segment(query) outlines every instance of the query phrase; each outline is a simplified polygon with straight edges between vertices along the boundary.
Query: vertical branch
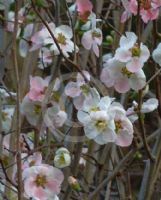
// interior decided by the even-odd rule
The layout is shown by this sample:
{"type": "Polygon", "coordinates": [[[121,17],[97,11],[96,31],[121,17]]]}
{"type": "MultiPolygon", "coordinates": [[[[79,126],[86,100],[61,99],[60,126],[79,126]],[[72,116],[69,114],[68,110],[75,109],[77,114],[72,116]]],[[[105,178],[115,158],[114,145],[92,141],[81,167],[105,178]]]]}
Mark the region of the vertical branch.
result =
{"type": "Polygon", "coordinates": [[[16,40],[18,28],[18,17],[19,1],[17,0],[15,0],[15,19],[14,24],[13,41],[13,60],[15,76],[16,88],[17,93],[16,100],[16,123],[17,121],[16,130],[16,141],[17,163],[17,168],[18,192],[18,200],[22,200],[22,194],[23,196],[22,189],[22,179],[21,162],[21,155],[20,138],[21,125],[20,118],[20,93],[19,76],[18,64],[17,57],[17,47],[16,40]]]}

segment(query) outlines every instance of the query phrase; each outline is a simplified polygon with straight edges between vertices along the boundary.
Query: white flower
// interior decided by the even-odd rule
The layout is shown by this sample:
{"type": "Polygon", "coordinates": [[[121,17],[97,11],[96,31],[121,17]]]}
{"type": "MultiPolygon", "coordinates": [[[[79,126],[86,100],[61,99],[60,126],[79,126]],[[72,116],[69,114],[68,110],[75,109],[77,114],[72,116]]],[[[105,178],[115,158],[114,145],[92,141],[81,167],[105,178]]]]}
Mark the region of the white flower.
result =
{"type": "Polygon", "coordinates": [[[137,36],[132,32],[126,32],[126,36],[121,36],[120,41],[120,46],[116,51],[115,55],[115,59],[119,60],[121,62],[125,62],[126,64],[127,69],[131,72],[136,72],[143,67],[144,64],[148,59],[150,55],[150,53],[147,47],[141,43],[140,46],[137,43],[137,36]]]}
{"type": "Polygon", "coordinates": [[[156,49],[153,51],[152,56],[154,61],[161,66],[161,43],[159,43],[156,49]]]}
{"type": "Polygon", "coordinates": [[[113,101],[113,99],[109,97],[104,97],[100,99],[99,95],[85,100],[82,110],[79,110],[77,114],[78,120],[82,123],[84,127],[85,135],[90,139],[96,140],[95,141],[96,143],[101,144],[105,144],[109,142],[114,142],[116,138],[115,130],[114,117],[112,112],[108,112],[112,101],[113,101]]]}
{"type": "Polygon", "coordinates": [[[66,148],[62,147],[63,148],[59,148],[56,152],[55,154],[56,154],[54,158],[54,163],[55,167],[59,168],[63,168],[69,166],[70,166],[71,162],[71,158],[70,153],[66,148]]]}
{"type": "MultiPolygon", "coordinates": [[[[71,39],[73,36],[72,30],[69,26],[65,25],[61,25],[61,26],[54,28],[53,26],[53,30],[52,30],[55,37],[57,41],[57,42],[61,49],[63,53],[66,57],[69,57],[69,54],[67,53],[72,53],[74,50],[74,44],[71,40],[71,39]]],[[[49,35],[44,41],[44,45],[51,45],[50,48],[51,51],[55,51],[54,52],[55,55],[59,55],[60,53],[56,45],[53,40],[53,38],[49,35]]],[[[78,51],[78,47],[76,47],[77,52],[78,51]]]]}

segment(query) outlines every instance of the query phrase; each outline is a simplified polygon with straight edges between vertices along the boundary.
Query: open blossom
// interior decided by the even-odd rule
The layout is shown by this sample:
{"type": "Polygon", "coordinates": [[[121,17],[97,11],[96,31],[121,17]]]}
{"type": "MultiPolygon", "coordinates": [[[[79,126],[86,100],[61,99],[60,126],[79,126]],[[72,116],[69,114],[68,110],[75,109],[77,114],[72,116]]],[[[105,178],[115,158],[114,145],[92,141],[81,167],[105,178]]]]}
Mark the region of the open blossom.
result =
{"type": "MultiPolygon", "coordinates": [[[[156,108],[157,110],[158,104],[158,100],[155,98],[151,98],[146,101],[144,102],[143,103],[141,107],[141,113],[148,113],[154,111],[156,108]]],[[[129,108],[128,107],[127,114],[127,115],[131,122],[135,122],[138,118],[137,111],[138,113],[138,103],[135,101],[133,101],[133,106],[129,108]]]]}
{"type": "Polygon", "coordinates": [[[161,43],[159,43],[156,49],[153,51],[152,56],[154,61],[161,66],[161,43]]]}
{"type": "MultiPolygon", "coordinates": [[[[69,54],[67,53],[72,53],[74,50],[74,44],[72,40],[71,40],[73,36],[72,30],[69,26],[65,25],[60,25],[59,27],[55,27],[55,24],[53,23],[49,23],[49,27],[53,33],[55,38],[57,41],[57,43],[65,56],[69,57],[69,54]]],[[[33,44],[31,49],[30,50],[30,51],[35,50],[42,47],[49,46],[50,51],[53,51],[55,55],[59,55],[60,54],[59,50],[56,45],[52,37],[48,31],[46,27],[43,28],[43,29],[36,33],[32,36],[31,40],[33,44]]],[[[76,49],[77,50],[78,50],[77,46],[76,49]]]]}
{"type": "Polygon", "coordinates": [[[25,169],[23,172],[24,190],[27,196],[31,198],[35,198],[38,200],[46,200],[51,199],[49,198],[55,199],[57,195],[58,195],[60,191],[60,187],[62,182],[64,178],[63,173],[58,169],[52,166],[48,165],[40,165],[38,166],[33,166],[25,169]]]}
{"type": "MultiPolygon", "coordinates": [[[[72,81],[71,81],[66,85],[65,89],[65,93],[66,95],[71,97],[73,98],[73,102],[76,108],[79,109],[81,108],[85,99],[85,96],[88,95],[90,89],[89,88],[85,81],[83,76],[79,73],[78,73],[76,78],[76,82],[72,81]]],[[[86,78],[86,81],[90,81],[90,74],[86,71],[82,71],[82,72],[86,78]]]]}
{"type": "Polygon", "coordinates": [[[120,47],[117,49],[114,58],[115,56],[115,59],[121,62],[125,62],[126,64],[126,68],[131,72],[138,72],[144,65],[144,64],[148,59],[150,55],[150,53],[148,49],[145,45],[141,43],[139,46],[137,43],[137,36],[132,32],[126,32],[126,34],[125,36],[121,36],[120,41],[120,47]]]}
{"type": "Polygon", "coordinates": [[[137,91],[137,90],[141,89],[145,86],[146,80],[145,74],[144,74],[143,70],[139,69],[137,72],[133,72],[133,73],[128,70],[125,63],[117,61],[116,59],[112,58],[113,59],[108,59],[108,60],[104,65],[104,67],[101,74],[101,80],[107,87],[111,87],[113,86],[117,92],[122,93],[124,93],[130,90],[130,88],[131,88],[137,91]]]}
{"type": "Polygon", "coordinates": [[[99,56],[99,47],[102,43],[102,33],[101,29],[97,28],[94,28],[90,30],[85,32],[84,33],[82,37],[81,42],[84,48],[88,50],[92,49],[97,57],[99,56]]]}
{"type": "Polygon", "coordinates": [[[85,135],[90,139],[92,139],[97,143],[103,145],[101,144],[105,144],[109,142],[114,142],[116,138],[115,127],[113,116],[114,115],[110,112],[108,112],[108,110],[113,99],[112,99],[108,97],[104,97],[100,99],[97,97],[90,99],[89,101],[89,99],[85,101],[83,106],[82,110],[79,110],[77,116],[80,122],[83,124],[84,128],[85,135]]]}
{"type": "Polygon", "coordinates": [[[42,79],[41,77],[37,76],[34,77],[30,76],[30,90],[27,95],[28,96],[30,100],[35,101],[43,101],[45,94],[45,90],[49,83],[49,79],[50,80],[48,76],[46,79],[42,79]]]}
{"type": "Polygon", "coordinates": [[[121,104],[113,102],[111,106],[111,112],[114,112],[115,114],[114,118],[115,126],[115,131],[117,136],[115,142],[118,146],[125,147],[131,145],[133,138],[133,132],[134,132],[132,123],[131,122],[127,117],[126,115],[126,111],[123,108],[121,104]]]}
{"type": "Polygon", "coordinates": [[[69,150],[63,147],[59,148],[55,153],[54,162],[55,167],[59,168],[63,168],[69,166],[70,166],[71,162],[71,159],[70,152],[68,151],[69,150]]]}

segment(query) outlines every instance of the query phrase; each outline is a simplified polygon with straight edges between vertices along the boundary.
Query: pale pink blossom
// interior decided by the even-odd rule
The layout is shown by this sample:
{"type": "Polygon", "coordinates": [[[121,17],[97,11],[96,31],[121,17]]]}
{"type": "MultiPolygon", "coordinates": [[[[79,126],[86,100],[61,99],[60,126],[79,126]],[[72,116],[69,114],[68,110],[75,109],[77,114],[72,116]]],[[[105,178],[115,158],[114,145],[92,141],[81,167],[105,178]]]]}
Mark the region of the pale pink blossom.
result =
{"type": "Polygon", "coordinates": [[[88,50],[92,49],[97,57],[99,57],[99,47],[102,43],[102,33],[101,29],[97,28],[94,28],[90,30],[85,32],[84,33],[82,37],[81,42],[84,48],[88,50]]]}
{"type": "Polygon", "coordinates": [[[120,93],[124,93],[132,89],[136,91],[143,88],[145,86],[146,82],[146,78],[144,73],[143,70],[140,69],[139,71],[133,73],[129,71],[128,70],[125,64],[125,63],[117,61],[116,59],[112,58],[113,59],[109,59],[104,65],[104,67],[101,73],[101,81],[108,87],[114,87],[116,91],[120,93]]]}
{"type": "Polygon", "coordinates": [[[26,195],[31,198],[35,198],[39,200],[47,200],[51,198],[55,199],[54,198],[60,193],[60,187],[62,182],[64,178],[63,173],[58,169],[52,166],[48,165],[40,165],[38,166],[33,166],[25,169],[23,172],[24,190],[26,195]]]}
{"type": "Polygon", "coordinates": [[[30,100],[35,101],[40,101],[40,102],[44,99],[45,93],[45,89],[48,87],[49,81],[50,80],[49,77],[48,77],[44,79],[40,78],[42,77],[36,76],[34,77],[30,76],[30,90],[27,95],[28,96],[30,100]]]}
{"type": "MultiPolygon", "coordinates": [[[[74,50],[74,44],[72,40],[73,34],[71,27],[66,25],[61,25],[57,27],[55,27],[55,24],[51,22],[48,25],[54,36],[57,41],[57,45],[58,44],[63,54],[67,57],[69,57],[69,53],[72,53],[74,50]]],[[[55,55],[59,55],[60,53],[58,48],[51,35],[46,27],[43,27],[40,31],[35,33],[32,37],[31,39],[32,43],[32,48],[29,50],[31,51],[35,50],[39,48],[48,46],[50,51],[53,51],[55,55]]],[[[76,51],[78,51],[78,47],[76,45],[75,47],[76,51]]]]}
{"type": "Polygon", "coordinates": [[[126,68],[131,72],[138,72],[144,65],[144,64],[148,59],[150,55],[149,48],[142,43],[139,46],[137,43],[137,36],[132,32],[126,32],[126,35],[121,36],[120,41],[120,46],[116,51],[114,56],[116,60],[126,63],[126,68]]]}
{"type": "Polygon", "coordinates": [[[134,132],[132,123],[131,122],[127,117],[126,115],[126,111],[124,109],[121,104],[113,102],[111,106],[110,111],[115,113],[114,121],[115,123],[115,131],[117,136],[115,142],[118,146],[125,147],[131,145],[133,138],[133,132],[134,132]]]}
{"type": "MultiPolygon", "coordinates": [[[[72,81],[71,81],[66,85],[65,89],[65,93],[66,95],[71,97],[73,98],[73,102],[76,108],[79,109],[82,107],[84,100],[86,95],[88,95],[89,91],[90,90],[85,81],[83,76],[79,73],[78,73],[76,78],[76,82],[72,81]]],[[[86,71],[82,71],[82,72],[86,78],[86,81],[90,81],[90,74],[86,71]]]]}
{"type": "MultiPolygon", "coordinates": [[[[50,37],[50,33],[49,33],[47,28],[45,27],[44,26],[41,30],[35,33],[34,34],[31,38],[32,46],[30,49],[30,51],[33,51],[38,49],[42,47],[43,47],[45,38],[50,37]]],[[[55,24],[53,23],[49,23],[48,25],[52,32],[53,30],[54,32],[55,26],[55,24]]]]}

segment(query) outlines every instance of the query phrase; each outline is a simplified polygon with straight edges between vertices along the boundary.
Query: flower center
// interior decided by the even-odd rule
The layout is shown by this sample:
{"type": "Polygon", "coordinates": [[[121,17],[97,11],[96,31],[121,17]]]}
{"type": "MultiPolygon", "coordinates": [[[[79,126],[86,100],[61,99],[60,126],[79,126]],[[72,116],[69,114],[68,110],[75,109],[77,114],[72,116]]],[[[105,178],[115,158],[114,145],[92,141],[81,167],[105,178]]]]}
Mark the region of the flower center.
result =
{"type": "Polygon", "coordinates": [[[36,114],[40,114],[41,112],[41,106],[39,105],[34,105],[34,111],[36,114]]]}
{"type": "Polygon", "coordinates": [[[87,85],[83,85],[79,87],[81,88],[83,94],[88,94],[89,92],[89,87],[87,85]]]}
{"type": "Polygon", "coordinates": [[[37,175],[35,182],[37,186],[37,187],[41,187],[45,188],[46,183],[47,185],[47,180],[45,175],[37,175]]]}
{"type": "Polygon", "coordinates": [[[34,166],[36,162],[33,160],[29,163],[30,168],[31,167],[34,166]]]}
{"type": "Polygon", "coordinates": [[[126,67],[124,67],[121,69],[121,73],[129,78],[130,78],[133,73],[129,71],[128,70],[126,67]]]}
{"type": "Polygon", "coordinates": [[[100,38],[101,36],[100,32],[97,32],[96,30],[92,32],[92,37],[95,38],[100,38]]]}
{"type": "Polygon", "coordinates": [[[141,0],[140,3],[141,3],[141,7],[145,9],[146,10],[150,9],[151,7],[151,1],[149,0],[141,0]]]}
{"type": "Polygon", "coordinates": [[[100,111],[99,107],[95,106],[91,107],[90,110],[91,112],[95,112],[100,111]]]}
{"type": "Polygon", "coordinates": [[[135,46],[131,49],[132,57],[139,57],[141,53],[141,50],[140,49],[137,45],[135,46]]]}
{"type": "Polygon", "coordinates": [[[122,126],[121,120],[117,120],[116,122],[115,120],[115,124],[116,130],[115,128],[116,134],[120,129],[124,128],[122,126]]]}
{"type": "Polygon", "coordinates": [[[106,129],[107,125],[107,122],[104,120],[98,120],[95,125],[96,125],[96,126],[98,130],[102,130],[102,131],[106,129]]]}
{"type": "Polygon", "coordinates": [[[7,120],[8,113],[6,112],[2,112],[2,120],[5,121],[7,120]]]}
{"type": "Polygon", "coordinates": [[[59,33],[57,38],[57,42],[63,45],[66,45],[66,37],[61,33],[59,33]]]}

